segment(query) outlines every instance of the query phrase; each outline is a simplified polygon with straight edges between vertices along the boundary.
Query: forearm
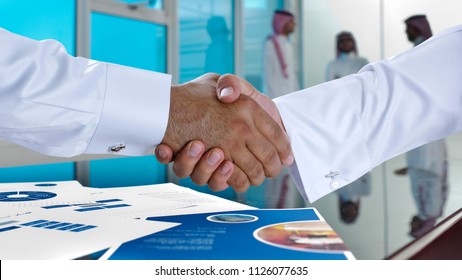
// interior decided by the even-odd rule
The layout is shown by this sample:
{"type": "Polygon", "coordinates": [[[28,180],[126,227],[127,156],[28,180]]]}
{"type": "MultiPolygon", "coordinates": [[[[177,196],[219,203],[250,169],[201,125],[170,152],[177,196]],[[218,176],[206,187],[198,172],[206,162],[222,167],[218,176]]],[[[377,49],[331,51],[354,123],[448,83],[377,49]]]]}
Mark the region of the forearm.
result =
{"type": "Polygon", "coordinates": [[[442,34],[407,52],[392,59],[368,65],[358,75],[353,75],[275,99],[291,141],[298,168],[298,172],[308,197],[313,201],[335,190],[330,184],[335,180],[339,188],[352,182],[366,172],[390,158],[424,144],[462,130],[461,114],[462,110],[462,81],[459,76],[462,71],[462,33],[459,27],[442,34]],[[328,175],[332,171],[338,174],[333,180],[328,175]]]}
{"type": "Polygon", "coordinates": [[[169,101],[170,77],[166,75],[69,56],[59,42],[49,40],[40,42],[16,35],[0,29],[0,79],[0,137],[39,152],[55,156],[71,156],[83,153],[108,153],[109,147],[122,142],[127,146],[120,154],[144,154],[162,139],[167,122],[169,101]]]}

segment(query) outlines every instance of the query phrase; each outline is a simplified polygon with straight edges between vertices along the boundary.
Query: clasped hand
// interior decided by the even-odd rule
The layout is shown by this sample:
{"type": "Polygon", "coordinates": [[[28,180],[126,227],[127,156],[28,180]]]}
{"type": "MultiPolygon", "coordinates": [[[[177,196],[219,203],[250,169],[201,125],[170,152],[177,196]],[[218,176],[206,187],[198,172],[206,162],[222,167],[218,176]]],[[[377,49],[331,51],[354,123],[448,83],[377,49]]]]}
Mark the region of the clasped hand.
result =
{"type": "Polygon", "coordinates": [[[275,105],[269,98],[260,93],[247,82],[233,75],[206,74],[198,78],[182,85],[172,86],[169,118],[166,132],[161,144],[156,149],[156,158],[164,164],[174,160],[173,169],[176,175],[181,178],[191,176],[192,181],[200,185],[208,184],[209,188],[216,191],[226,189],[229,185],[239,192],[247,190],[250,185],[260,185],[266,177],[275,177],[281,170],[283,165],[290,166],[293,162],[292,151],[279,114],[275,105]]]}

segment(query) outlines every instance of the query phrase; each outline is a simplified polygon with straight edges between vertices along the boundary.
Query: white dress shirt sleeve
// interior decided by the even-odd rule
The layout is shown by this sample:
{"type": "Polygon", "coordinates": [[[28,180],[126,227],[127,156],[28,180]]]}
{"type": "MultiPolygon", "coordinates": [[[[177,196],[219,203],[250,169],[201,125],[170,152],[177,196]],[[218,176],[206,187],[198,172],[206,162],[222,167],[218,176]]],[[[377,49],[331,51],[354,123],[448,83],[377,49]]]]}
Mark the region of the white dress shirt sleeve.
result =
{"type": "Polygon", "coordinates": [[[275,99],[277,105],[290,138],[295,157],[296,163],[291,170],[300,190],[310,201],[314,201],[335,190],[352,182],[374,167],[391,158],[414,148],[462,130],[462,25],[452,28],[435,36],[416,47],[393,58],[368,65],[356,74],[300,91],[275,99]]]}
{"type": "Polygon", "coordinates": [[[84,153],[108,153],[117,152],[124,155],[144,155],[153,149],[155,145],[161,142],[167,125],[170,99],[170,89],[171,77],[168,75],[80,58],[69,56],[61,44],[53,40],[35,41],[0,29],[0,137],[38,152],[54,156],[72,156],[84,153]]]}

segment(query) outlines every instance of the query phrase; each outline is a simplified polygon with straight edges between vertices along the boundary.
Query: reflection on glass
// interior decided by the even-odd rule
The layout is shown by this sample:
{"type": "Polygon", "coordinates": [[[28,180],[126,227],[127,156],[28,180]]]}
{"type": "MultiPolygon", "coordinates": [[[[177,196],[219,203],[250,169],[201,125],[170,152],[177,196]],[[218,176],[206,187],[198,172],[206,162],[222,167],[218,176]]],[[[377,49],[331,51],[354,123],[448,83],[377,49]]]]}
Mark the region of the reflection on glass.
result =
{"type": "Polygon", "coordinates": [[[417,214],[413,216],[410,222],[410,236],[417,238],[423,235],[432,229],[436,223],[437,219],[442,216],[445,203],[447,198],[448,188],[447,174],[448,170],[447,157],[445,140],[443,139],[422,146],[410,151],[406,155],[407,163],[407,167],[396,170],[394,174],[401,175],[409,175],[413,197],[417,208],[417,214]]]}
{"type": "MultiPolygon", "coordinates": [[[[332,49],[335,50],[335,58],[329,62],[326,68],[326,81],[337,79],[357,72],[368,63],[367,59],[359,55],[357,43],[355,38],[352,32],[344,31],[337,33],[335,45],[332,49]]],[[[337,191],[338,196],[340,217],[343,222],[347,224],[351,224],[356,221],[359,215],[360,207],[360,200],[361,196],[365,196],[370,194],[371,186],[371,176],[369,172],[355,181],[337,191]]]]}
{"type": "MultiPolygon", "coordinates": [[[[347,224],[339,218],[339,193],[334,193],[313,203],[327,221],[342,238],[357,259],[381,259],[395,252],[412,241],[426,231],[426,226],[434,224],[431,220],[424,226],[425,216],[433,215],[438,223],[462,207],[462,145],[462,132],[446,138],[447,157],[443,151],[424,158],[428,165],[433,160],[436,172],[412,171],[408,168],[407,176],[396,176],[395,171],[410,166],[406,153],[391,159],[371,171],[372,178],[370,195],[361,197],[360,214],[353,224],[347,224]],[[414,215],[421,218],[413,219],[414,215]]],[[[345,30],[351,31],[355,36],[359,45],[359,52],[372,62],[382,58],[393,56],[412,47],[406,39],[404,20],[410,16],[419,13],[425,14],[430,22],[434,33],[438,32],[460,23],[460,11],[462,3],[454,0],[428,1],[415,0],[387,1],[385,6],[380,4],[385,1],[359,0],[346,2],[339,0],[328,0],[324,1],[303,1],[302,37],[304,57],[303,61],[305,84],[309,86],[317,84],[325,80],[327,63],[333,58],[335,33],[345,30]]],[[[422,126],[433,117],[422,112],[422,126]]],[[[408,107],[413,104],[403,104],[408,107]]]]}
{"type": "Polygon", "coordinates": [[[221,74],[232,72],[233,58],[233,48],[232,43],[230,39],[230,31],[227,26],[225,18],[221,16],[213,16],[208,19],[206,28],[211,40],[211,42],[208,46],[206,50],[205,64],[204,68],[204,72],[212,72],[216,73],[221,74]]]}
{"type": "Polygon", "coordinates": [[[371,174],[367,173],[352,183],[342,188],[337,191],[339,206],[340,217],[343,222],[347,224],[354,223],[357,219],[359,215],[360,211],[360,205],[361,197],[370,195],[371,189],[371,174]]]}
{"type": "Polygon", "coordinates": [[[210,71],[220,73],[234,73],[233,63],[234,59],[233,44],[233,32],[234,26],[232,20],[233,13],[232,8],[233,1],[229,0],[216,1],[202,0],[179,0],[179,39],[180,83],[189,81],[201,75],[210,71]]]}
{"type": "MultiPolygon", "coordinates": [[[[410,224],[410,235],[416,238],[420,237],[430,231],[436,223],[437,218],[441,217],[446,200],[448,187],[447,178],[447,152],[445,140],[441,139],[427,144],[406,153],[407,167],[397,170],[395,174],[402,175],[408,174],[411,181],[412,194],[417,207],[418,213],[412,217],[410,224]]],[[[405,20],[407,40],[416,46],[431,37],[432,33],[430,25],[425,15],[417,15],[409,17],[405,20]]]]}

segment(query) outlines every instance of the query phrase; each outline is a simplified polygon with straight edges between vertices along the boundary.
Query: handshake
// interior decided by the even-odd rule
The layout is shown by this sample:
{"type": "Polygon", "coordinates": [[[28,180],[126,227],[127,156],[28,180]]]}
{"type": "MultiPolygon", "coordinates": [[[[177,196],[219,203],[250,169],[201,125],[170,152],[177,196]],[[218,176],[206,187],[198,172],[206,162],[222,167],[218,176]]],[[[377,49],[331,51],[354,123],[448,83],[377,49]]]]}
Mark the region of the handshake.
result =
{"type": "Polygon", "coordinates": [[[190,176],[193,182],[199,185],[207,184],[212,190],[219,191],[231,186],[237,191],[241,192],[247,190],[250,185],[260,185],[266,177],[270,178],[278,175],[283,166],[291,166],[294,160],[288,137],[284,129],[282,121],[276,106],[271,99],[257,91],[250,83],[234,75],[206,74],[184,84],[171,87],[170,111],[167,128],[162,143],[158,145],[155,151],[156,157],[161,163],[168,163],[174,160],[173,169],[176,175],[182,178],[190,176]]]}

